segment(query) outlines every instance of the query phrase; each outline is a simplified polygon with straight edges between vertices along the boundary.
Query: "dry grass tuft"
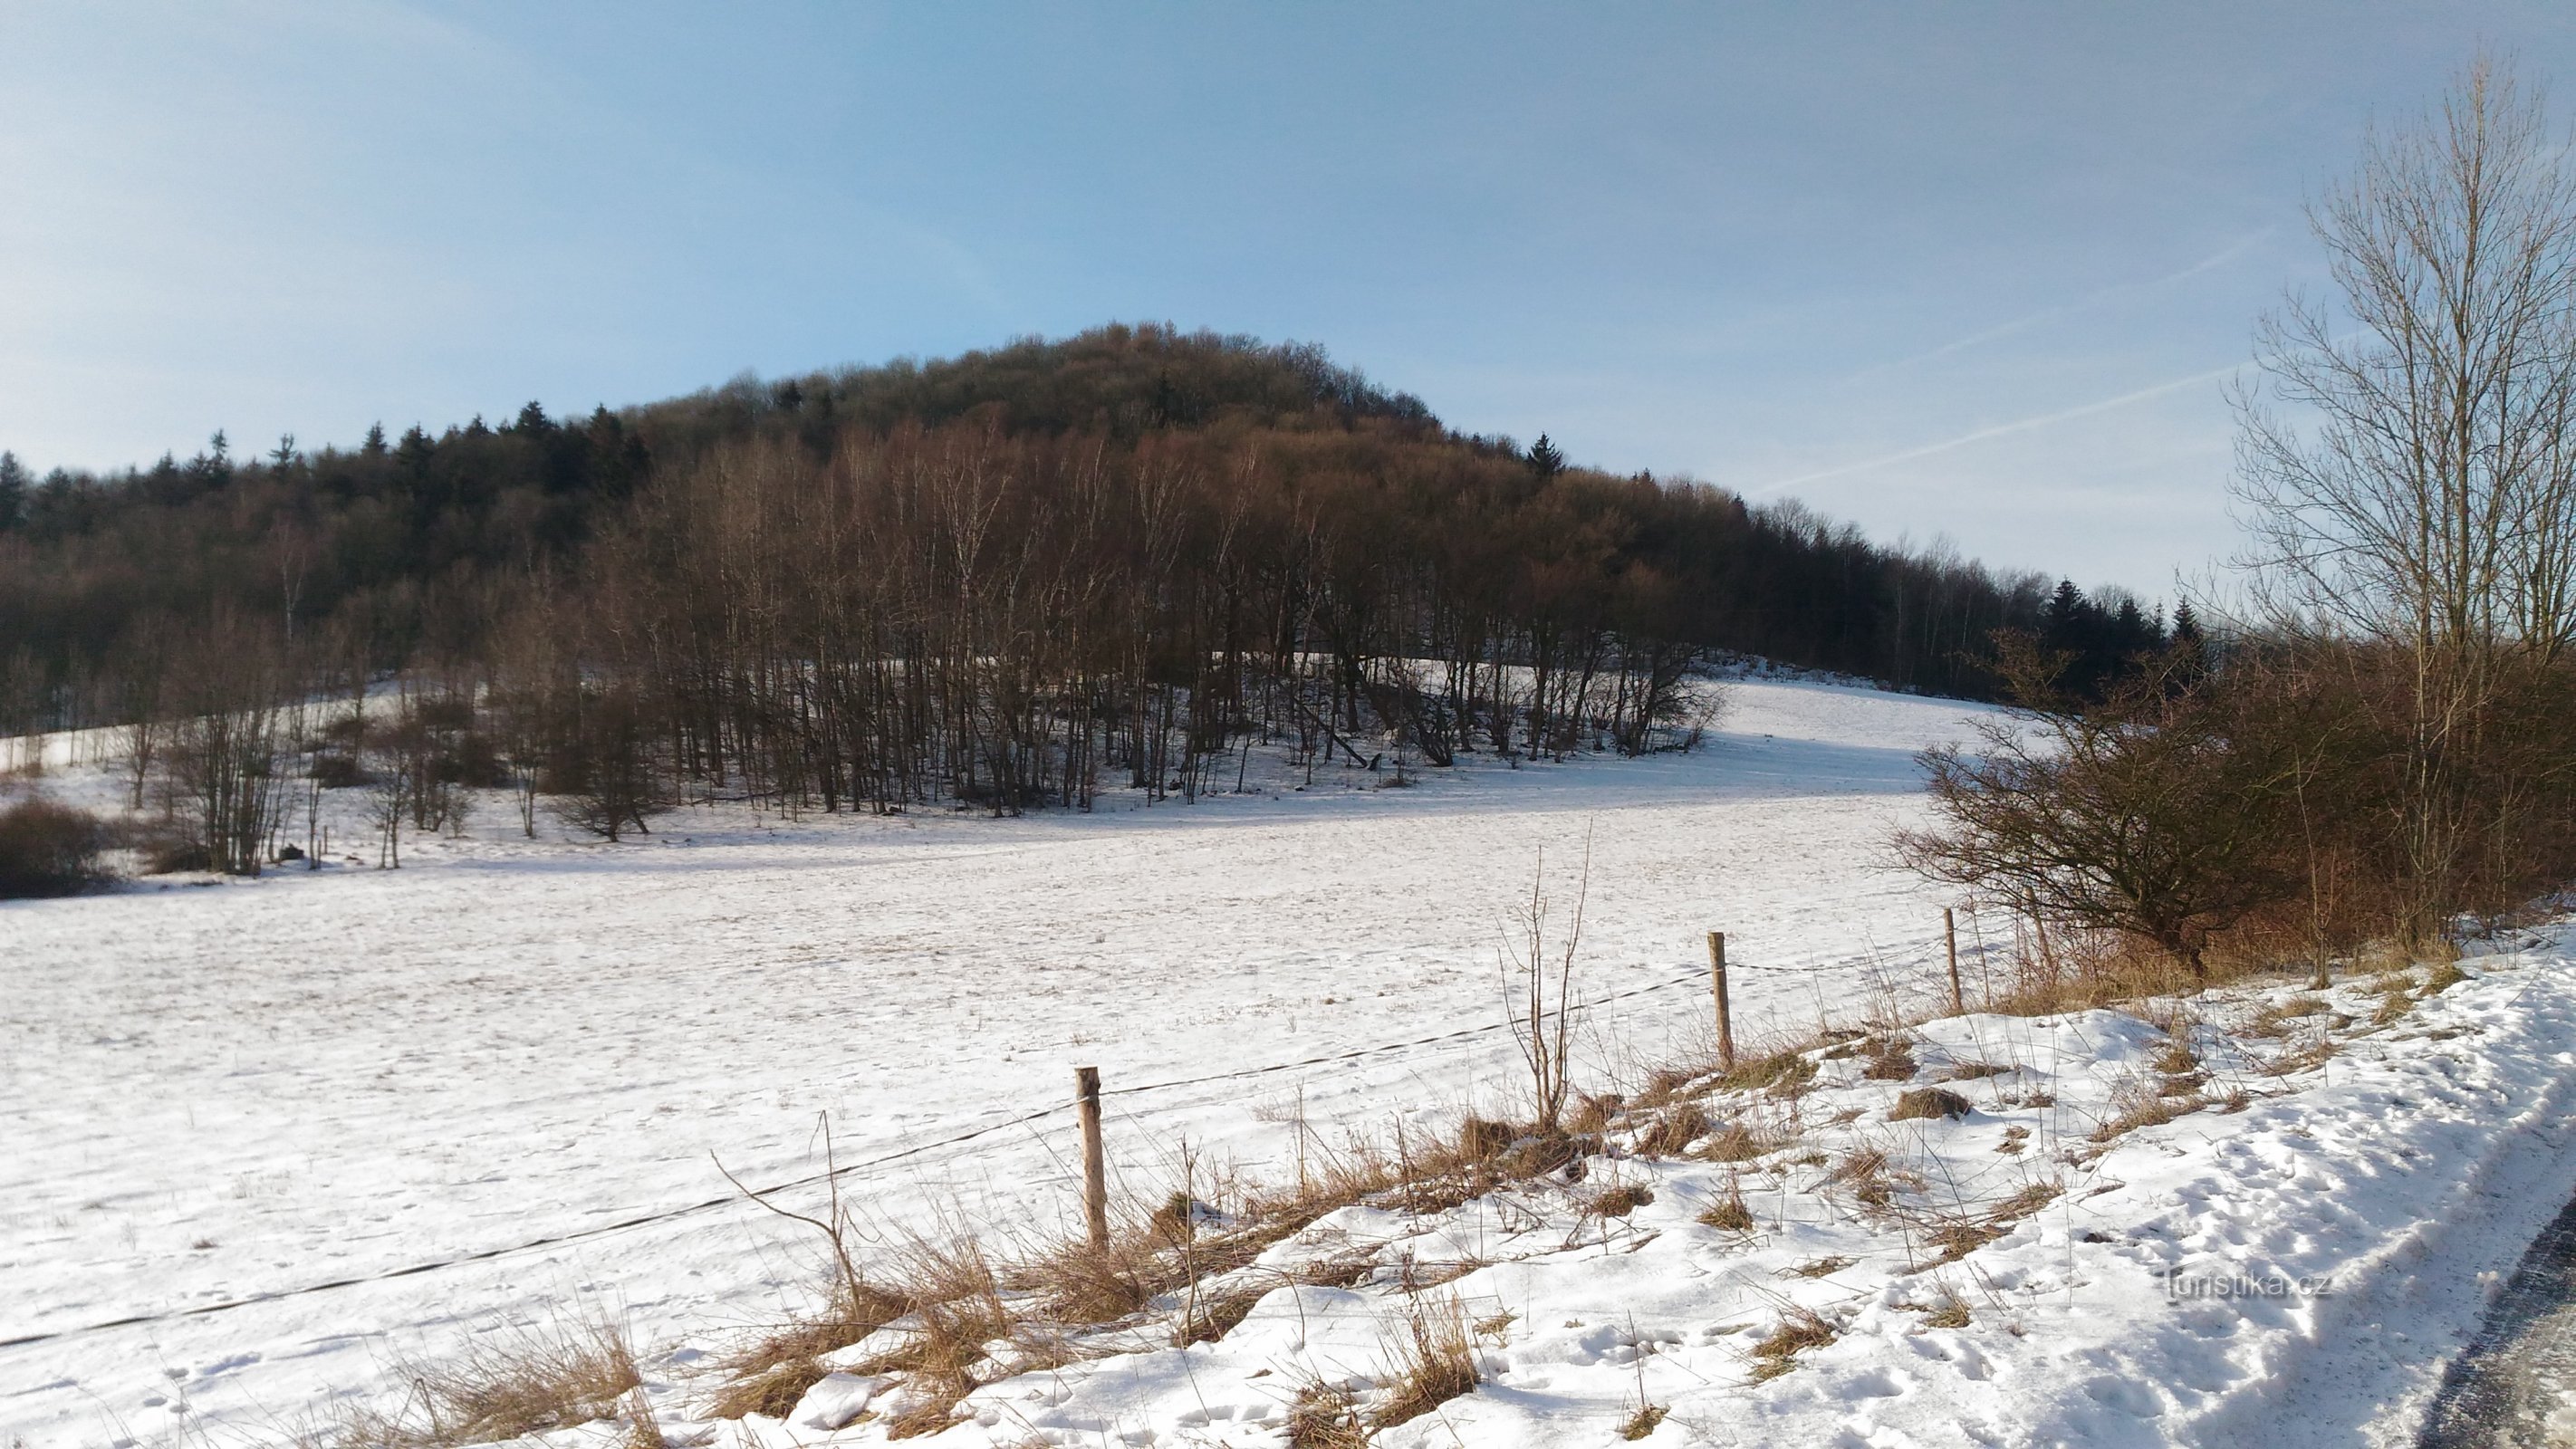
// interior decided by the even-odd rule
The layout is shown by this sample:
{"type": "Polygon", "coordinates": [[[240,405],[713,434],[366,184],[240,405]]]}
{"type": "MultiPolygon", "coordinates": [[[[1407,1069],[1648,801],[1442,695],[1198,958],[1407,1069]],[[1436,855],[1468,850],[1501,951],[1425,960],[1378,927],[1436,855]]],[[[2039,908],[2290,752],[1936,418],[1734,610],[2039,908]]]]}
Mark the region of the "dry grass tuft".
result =
{"type": "Polygon", "coordinates": [[[1185,1320],[1175,1336],[1176,1346],[1218,1341],[1240,1324],[1268,1291],[1267,1287],[1245,1286],[1199,1299],[1185,1311],[1185,1320]]]}
{"type": "Polygon", "coordinates": [[[350,1417],[331,1438],[368,1449],[436,1449],[509,1440],[622,1416],[628,1395],[641,1385],[633,1353],[622,1327],[603,1317],[558,1322],[546,1331],[526,1327],[486,1341],[455,1360],[435,1365],[397,1365],[397,1374],[412,1390],[404,1410],[391,1418],[366,1411],[350,1417]]]}
{"type": "Polygon", "coordinates": [[[1989,1214],[1997,1222],[2011,1222],[2039,1210],[2063,1194],[2062,1185],[2053,1179],[2030,1182],[1994,1206],[1989,1214]]]}
{"type": "Polygon", "coordinates": [[[1692,1085],[1704,1076],[1706,1072],[1674,1068],[1656,1070],[1650,1077],[1647,1084],[1631,1105],[1635,1110],[1655,1110],[1671,1104],[1687,1095],[1692,1085]]]}
{"type": "Polygon", "coordinates": [[[1597,1134],[1606,1129],[1617,1116],[1624,1104],[1624,1099],[1615,1094],[1601,1095],[1584,1093],[1578,1095],[1576,1108],[1567,1130],[1578,1135],[1597,1134]]]}
{"type": "Polygon", "coordinates": [[[1752,1350],[1754,1359],[1753,1376],[1756,1382],[1766,1381],[1786,1373],[1795,1367],[1795,1354],[1832,1343],[1838,1335],[1831,1325],[1812,1311],[1792,1305],[1784,1309],[1782,1323],[1752,1350]]]}
{"type": "Polygon", "coordinates": [[[672,1449],[641,1386],[629,1393],[624,1410],[628,1432],[620,1449],[672,1449]]]}
{"type": "Polygon", "coordinates": [[[2435,963],[2427,971],[2425,980],[2420,992],[2420,997],[2429,997],[2469,979],[2454,961],[2443,960],[2435,963]]]}
{"type": "Polygon", "coordinates": [[[2095,1143],[2106,1143],[2137,1128],[2167,1123],[2210,1104],[2196,1092],[2173,1094],[2132,1082],[2124,1082],[2114,1087],[2111,1097],[2113,1116],[2100,1124],[2089,1137],[2095,1143]]]}
{"type": "Polygon", "coordinates": [[[977,1385],[973,1370],[986,1357],[986,1346],[1009,1336],[1016,1325],[1002,1298],[999,1281],[980,1245],[964,1234],[936,1240],[917,1236],[901,1241],[892,1255],[888,1277],[906,1306],[905,1314],[888,1325],[906,1335],[902,1345],[859,1366],[862,1373],[905,1373],[911,1402],[886,1428],[889,1440],[937,1433],[953,1420],[955,1404],[977,1385]]]}
{"type": "Polygon", "coordinates": [[[1970,1326],[1971,1315],[1965,1302],[1954,1293],[1944,1290],[1940,1300],[1922,1319],[1924,1325],[1931,1328],[1958,1329],[1970,1326]]]}
{"type": "MultiPolygon", "coordinates": [[[[907,1310],[901,1295],[855,1277],[836,1282],[820,1311],[811,1316],[789,1322],[722,1358],[718,1366],[739,1380],[757,1378],[782,1365],[800,1364],[826,1352],[855,1344],[907,1310]]],[[[718,1417],[738,1417],[721,1412],[718,1417]]]]}
{"type": "Polygon", "coordinates": [[[1635,1150],[1642,1155],[1653,1157],[1669,1157],[1681,1155],[1692,1142],[1709,1133],[1714,1125],[1706,1112],[1695,1103],[1683,1103],[1662,1113],[1638,1139],[1635,1150]]]}
{"type": "Polygon", "coordinates": [[[1940,1250],[1939,1262],[1953,1262],[2000,1236],[2003,1230],[1991,1221],[1976,1217],[1960,1216],[1945,1218],[1935,1222],[1925,1230],[1925,1241],[1940,1250]]]}
{"type": "Polygon", "coordinates": [[[2323,1066],[2338,1050],[2332,1041],[2322,1037],[2313,1043],[2275,1058],[2259,1067],[2263,1075],[2277,1077],[2291,1075],[2323,1066]]]}
{"type": "Polygon", "coordinates": [[[1794,1095],[1814,1079],[1817,1069],[1815,1062],[1806,1056],[1800,1046],[1789,1046],[1762,1056],[1744,1059],[1718,1079],[1718,1086],[1724,1090],[1740,1092],[1766,1090],[1775,1095],[1794,1095]]]}
{"type": "Polygon", "coordinates": [[[1829,1179],[1848,1187],[1857,1201],[1871,1207],[1884,1208],[1892,1201],[1893,1190],[1888,1154],[1879,1147],[1860,1147],[1847,1154],[1833,1169],[1829,1179]]]}
{"type": "Polygon", "coordinates": [[[1463,1303],[1453,1294],[1438,1300],[1415,1299],[1408,1310],[1404,1334],[1394,1340],[1391,1368],[1395,1382],[1392,1397],[1370,1416],[1370,1428],[1381,1429],[1403,1423],[1474,1390],[1480,1379],[1476,1363],[1469,1316],[1463,1303]]]}
{"type": "Polygon", "coordinates": [[[1114,1235],[1106,1250],[1095,1250],[1084,1240],[1062,1242],[1012,1272],[1012,1285],[1036,1292],[1048,1315],[1060,1322],[1087,1325],[1115,1322],[1143,1310],[1157,1295],[1183,1284],[1176,1280],[1180,1255],[1165,1251],[1157,1235],[1150,1231],[1114,1235]]]}
{"type": "Polygon", "coordinates": [[[1522,1136],[1518,1129],[1507,1123],[1469,1116],[1461,1125],[1458,1141],[1458,1154],[1468,1162],[1481,1162],[1489,1160],[1508,1150],[1522,1136]]]}
{"type": "Polygon", "coordinates": [[[1950,1081],[1973,1080],[2013,1074],[2019,1069],[2012,1065],[1972,1059],[1953,1062],[1944,1075],[1944,1079],[1950,1081]]]}
{"type": "Polygon", "coordinates": [[[1366,1449],[1369,1433],[1354,1407],[1354,1400],[1347,1390],[1313,1382],[1301,1388],[1292,1404],[1287,1424],[1286,1449],[1366,1449]]]}
{"type": "Polygon", "coordinates": [[[1697,1215],[1696,1221],[1703,1225],[1720,1231],[1742,1233],[1754,1231],[1756,1220],[1743,1199],[1739,1188],[1730,1183],[1727,1195],[1717,1200],[1697,1215]]]}
{"type": "Polygon", "coordinates": [[[829,1372],[818,1360],[808,1358],[779,1361],[757,1371],[731,1379],[720,1387],[707,1405],[710,1416],[720,1419],[739,1419],[754,1414],[783,1420],[793,1409],[806,1392],[829,1372]]]}
{"type": "Polygon", "coordinates": [[[1656,1199],[1650,1188],[1642,1184],[1617,1184],[1594,1195],[1589,1204],[1590,1211],[1605,1219],[1626,1217],[1637,1208],[1650,1204],[1656,1199]]]}
{"type": "Polygon", "coordinates": [[[1964,1118],[1971,1111],[1971,1103],[1964,1096],[1944,1088],[1914,1088],[1901,1093],[1889,1115],[1890,1122],[1939,1118],[1964,1118]]]}
{"type": "Polygon", "coordinates": [[[1719,1162],[1736,1162],[1751,1161],[1778,1149],[1778,1145],[1766,1135],[1738,1121],[1728,1123],[1716,1130],[1698,1155],[1707,1160],[1719,1162]]]}
{"type": "Polygon", "coordinates": [[[1619,1437],[1627,1441],[1637,1441],[1650,1437],[1669,1411],[1665,1406],[1644,1403],[1622,1424],[1619,1437]]]}
{"type": "Polygon", "coordinates": [[[1911,1043],[1902,1037],[1889,1036],[1873,1039],[1865,1048],[1868,1060],[1862,1072],[1864,1078],[1872,1080],[1897,1081],[1909,1080],[1917,1073],[1918,1065],[1912,1053],[1911,1043]]]}

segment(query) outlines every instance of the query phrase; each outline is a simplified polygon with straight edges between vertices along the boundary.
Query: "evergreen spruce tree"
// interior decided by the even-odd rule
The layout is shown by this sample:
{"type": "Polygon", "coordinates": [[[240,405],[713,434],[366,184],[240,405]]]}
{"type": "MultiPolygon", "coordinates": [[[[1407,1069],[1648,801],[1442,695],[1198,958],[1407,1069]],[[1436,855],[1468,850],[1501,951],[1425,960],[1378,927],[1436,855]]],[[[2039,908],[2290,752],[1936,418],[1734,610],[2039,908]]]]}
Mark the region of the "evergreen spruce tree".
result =
{"type": "Polygon", "coordinates": [[[1551,478],[1562,472],[1566,465],[1564,455],[1552,443],[1547,435],[1543,433],[1528,452],[1528,462],[1532,472],[1542,479],[1551,478]]]}
{"type": "Polygon", "coordinates": [[[30,486],[29,475],[14,452],[0,451],[0,532],[12,529],[25,519],[30,486]]]}

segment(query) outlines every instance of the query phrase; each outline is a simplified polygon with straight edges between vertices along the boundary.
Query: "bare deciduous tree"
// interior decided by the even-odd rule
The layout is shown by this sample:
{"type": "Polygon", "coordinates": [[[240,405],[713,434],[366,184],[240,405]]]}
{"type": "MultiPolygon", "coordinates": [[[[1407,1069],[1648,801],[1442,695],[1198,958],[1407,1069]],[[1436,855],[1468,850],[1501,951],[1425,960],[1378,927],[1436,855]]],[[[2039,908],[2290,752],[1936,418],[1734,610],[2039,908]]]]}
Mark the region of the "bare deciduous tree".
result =
{"type": "Polygon", "coordinates": [[[1535,867],[1529,899],[1515,914],[1518,940],[1505,943],[1503,966],[1507,1000],[1513,1000],[1512,1029],[1530,1079],[1537,1130],[1546,1137],[1558,1134],[1569,1087],[1569,1059],[1575,1007],[1570,995],[1588,889],[1591,844],[1587,834],[1571,918],[1561,940],[1551,942],[1548,927],[1552,904],[1546,892],[1543,851],[1535,867]]]}
{"type": "Polygon", "coordinates": [[[2326,253],[2340,305],[2296,295],[2262,323],[2257,339],[2267,387],[2240,392],[2237,494],[2258,544],[2249,562],[2271,624],[2288,632],[2366,641],[2398,652],[2411,667],[2401,831],[2414,893],[2407,930],[2420,937],[2438,930],[2473,838],[2471,781],[2489,739],[2491,705],[2517,668],[2554,659],[2576,639],[2576,282],[2576,179],[2537,88],[2518,81],[2508,64],[2480,55],[2427,115],[2369,136],[2355,174],[2310,207],[2311,224],[2326,253]]]}

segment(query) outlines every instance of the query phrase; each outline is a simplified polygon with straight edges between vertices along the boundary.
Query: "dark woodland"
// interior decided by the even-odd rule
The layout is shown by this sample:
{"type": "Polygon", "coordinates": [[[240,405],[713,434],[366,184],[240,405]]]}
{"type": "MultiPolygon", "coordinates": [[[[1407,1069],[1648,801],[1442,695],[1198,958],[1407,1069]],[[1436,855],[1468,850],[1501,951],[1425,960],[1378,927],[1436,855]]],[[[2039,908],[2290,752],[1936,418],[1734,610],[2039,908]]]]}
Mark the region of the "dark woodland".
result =
{"type": "Polygon", "coordinates": [[[403,677],[402,703],[301,747],[307,768],[331,782],[399,776],[400,811],[426,824],[445,785],[520,783],[603,836],[637,829],[674,798],[759,798],[790,809],[1087,806],[1100,781],[1187,797],[1237,779],[1251,740],[1287,740],[1309,763],[1437,769],[1470,752],[1519,760],[1687,743],[1686,682],[1729,652],[1969,697],[1997,686],[1981,662],[1997,629],[2035,630],[2077,650],[2097,687],[2164,639],[2160,620],[2038,579],[1881,547],[1791,505],[1758,510],[1716,487],[1574,467],[1553,444],[1463,435],[1310,347],[1115,325],[1063,341],[718,389],[652,406],[557,420],[532,403],[504,424],[372,432],[357,447],[236,454],[220,434],[202,454],[110,477],[0,470],[0,731],[137,724],[136,785],[181,774],[214,865],[253,869],[277,808],[222,760],[267,750],[262,712],[403,677]],[[250,722],[250,741],[189,741],[217,711],[250,722]]]}

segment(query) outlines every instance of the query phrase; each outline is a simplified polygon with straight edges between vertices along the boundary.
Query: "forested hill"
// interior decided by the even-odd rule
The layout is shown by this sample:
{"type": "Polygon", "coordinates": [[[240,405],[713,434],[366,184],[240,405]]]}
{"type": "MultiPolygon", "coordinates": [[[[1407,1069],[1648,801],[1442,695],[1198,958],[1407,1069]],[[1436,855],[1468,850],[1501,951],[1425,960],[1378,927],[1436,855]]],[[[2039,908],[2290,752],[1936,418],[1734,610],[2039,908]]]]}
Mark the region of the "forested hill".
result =
{"type": "Polygon", "coordinates": [[[628,669],[653,675],[656,708],[682,751],[745,748],[744,660],[1026,658],[1010,689],[1066,690],[1105,677],[1203,687],[1205,663],[1332,661],[1331,706],[1353,723],[1374,692],[1402,729],[1461,748],[1511,735],[1479,710],[1523,716],[1533,702],[1452,698],[1405,704],[1404,660],[1444,660],[1470,680],[1508,665],[1565,680],[1637,679],[1649,714],[1692,657],[1726,649],[1958,695],[1990,688],[1976,662],[1994,629],[2049,623],[2047,582],[1880,547],[1791,505],[1758,510],[1720,489],[1573,467],[1551,447],[1451,433],[1416,397],[1382,390],[1312,347],[1113,325],[1059,341],[721,388],[656,404],[556,420],[532,403],[509,422],[370,435],[354,448],[209,450],[107,478],[0,468],[0,633],[7,727],[112,720],[146,710],[171,652],[216,636],[290,661],[288,670],[495,669],[539,634],[590,679],[628,669]]]}

